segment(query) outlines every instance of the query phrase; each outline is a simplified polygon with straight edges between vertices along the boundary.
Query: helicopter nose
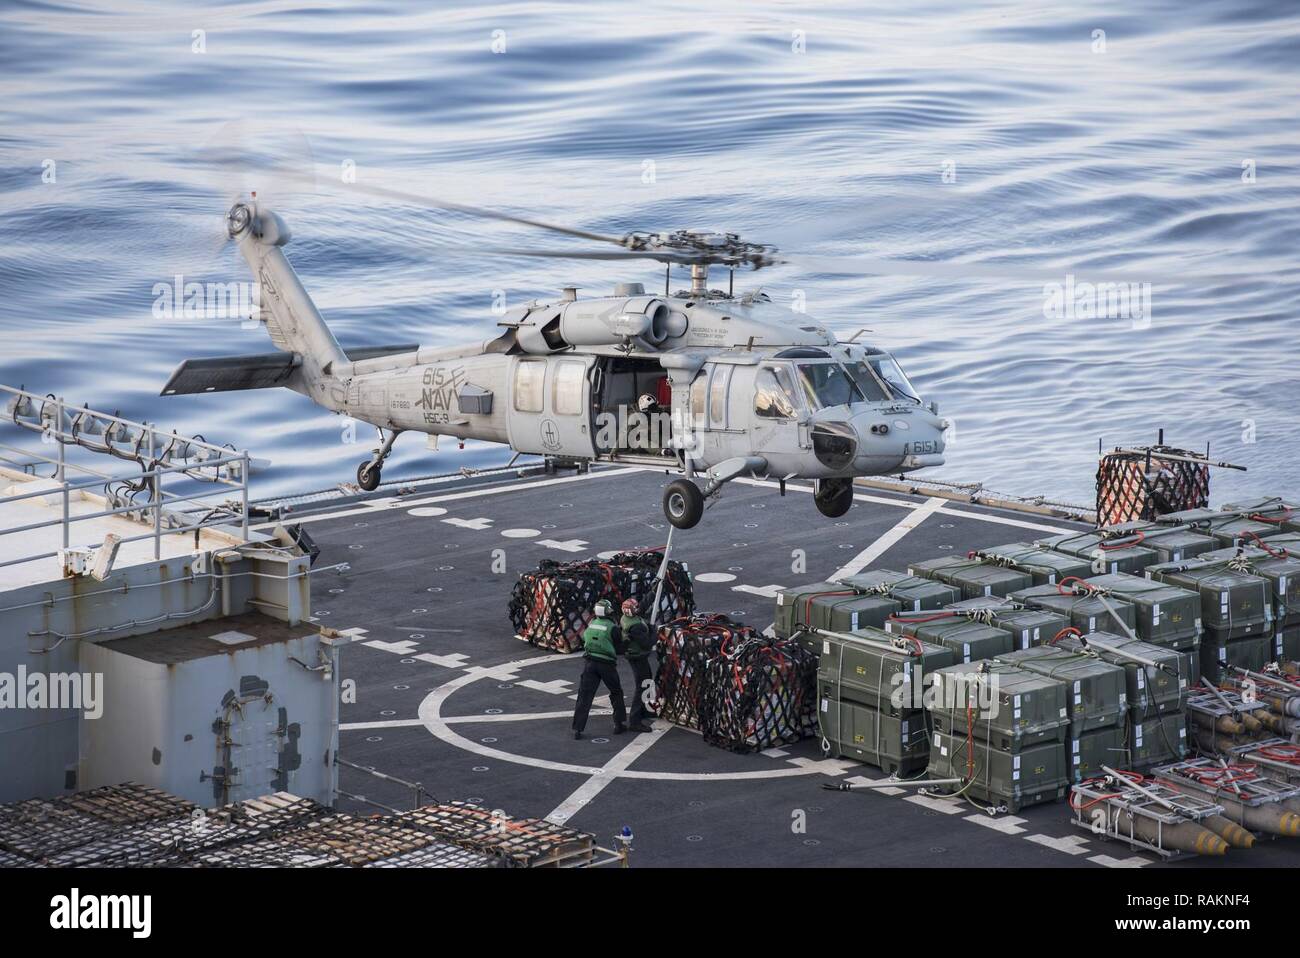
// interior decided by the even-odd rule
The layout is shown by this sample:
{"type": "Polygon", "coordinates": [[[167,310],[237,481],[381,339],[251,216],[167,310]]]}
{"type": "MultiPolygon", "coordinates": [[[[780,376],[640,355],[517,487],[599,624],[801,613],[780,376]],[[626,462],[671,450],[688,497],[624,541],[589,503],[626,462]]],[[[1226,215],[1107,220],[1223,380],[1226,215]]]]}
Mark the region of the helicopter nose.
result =
{"type": "Polygon", "coordinates": [[[944,464],[943,452],[945,445],[943,437],[945,422],[927,411],[906,416],[884,415],[874,412],[855,417],[854,427],[859,439],[855,468],[864,474],[906,471],[944,464]]]}

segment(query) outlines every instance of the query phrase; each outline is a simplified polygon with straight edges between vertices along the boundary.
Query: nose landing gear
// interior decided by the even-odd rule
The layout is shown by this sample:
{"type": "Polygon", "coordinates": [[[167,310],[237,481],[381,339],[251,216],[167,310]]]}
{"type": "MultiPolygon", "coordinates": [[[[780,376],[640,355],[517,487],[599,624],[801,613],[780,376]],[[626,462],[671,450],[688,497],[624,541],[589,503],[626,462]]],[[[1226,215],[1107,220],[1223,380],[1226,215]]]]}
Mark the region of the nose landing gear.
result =
{"type": "Polygon", "coordinates": [[[838,518],[846,514],[853,505],[853,481],[849,477],[817,480],[814,496],[815,505],[820,513],[829,518],[838,518]]]}
{"type": "Polygon", "coordinates": [[[361,463],[357,470],[357,485],[363,490],[369,492],[377,488],[380,483],[382,467],[384,462],[391,452],[394,441],[400,434],[401,430],[394,430],[385,438],[384,429],[377,429],[381,443],[380,447],[373,450],[373,455],[371,459],[361,463]]]}

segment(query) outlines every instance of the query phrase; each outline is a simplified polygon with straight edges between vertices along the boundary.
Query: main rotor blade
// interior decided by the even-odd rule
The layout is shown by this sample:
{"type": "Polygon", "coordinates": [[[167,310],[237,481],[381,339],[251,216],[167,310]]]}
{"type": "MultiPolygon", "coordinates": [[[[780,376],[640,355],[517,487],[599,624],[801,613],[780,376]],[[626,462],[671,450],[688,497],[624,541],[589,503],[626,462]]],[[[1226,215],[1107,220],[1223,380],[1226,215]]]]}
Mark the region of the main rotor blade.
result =
{"type": "Polygon", "coordinates": [[[629,250],[610,251],[584,250],[493,249],[489,251],[499,255],[555,259],[590,260],[655,260],[661,262],[686,265],[699,259],[688,254],[674,253],[670,251],[646,250],[635,251],[629,250]]]}
{"type": "Polygon", "coordinates": [[[860,256],[795,256],[784,261],[789,265],[806,272],[840,275],[913,276],[943,279],[1031,283],[1062,282],[1068,274],[1091,283],[1113,283],[1165,285],[1200,285],[1269,279],[1248,274],[1203,274],[1184,276],[1164,274],[1156,271],[1113,273],[1106,269],[1079,265],[1051,268],[1004,263],[970,264],[945,261],[907,260],[860,256]]]}

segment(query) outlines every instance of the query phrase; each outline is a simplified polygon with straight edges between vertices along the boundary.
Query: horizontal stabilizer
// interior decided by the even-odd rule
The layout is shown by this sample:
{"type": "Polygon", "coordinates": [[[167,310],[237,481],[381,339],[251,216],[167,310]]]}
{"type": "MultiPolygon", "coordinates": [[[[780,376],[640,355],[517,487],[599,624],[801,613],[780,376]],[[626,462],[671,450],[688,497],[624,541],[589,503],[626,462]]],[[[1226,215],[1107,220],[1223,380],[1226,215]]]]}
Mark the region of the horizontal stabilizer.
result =
{"type": "Polygon", "coordinates": [[[264,354],[185,360],[175,371],[160,394],[165,396],[269,388],[288,385],[294,372],[302,363],[297,354],[282,352],[264,354]]]}
{"type": "Polygon", "coordinates": [[[349,360],[353,362],[406,353],[417,352],[420,348],[419,343],[365,347],[343,347],[349,360]]]}

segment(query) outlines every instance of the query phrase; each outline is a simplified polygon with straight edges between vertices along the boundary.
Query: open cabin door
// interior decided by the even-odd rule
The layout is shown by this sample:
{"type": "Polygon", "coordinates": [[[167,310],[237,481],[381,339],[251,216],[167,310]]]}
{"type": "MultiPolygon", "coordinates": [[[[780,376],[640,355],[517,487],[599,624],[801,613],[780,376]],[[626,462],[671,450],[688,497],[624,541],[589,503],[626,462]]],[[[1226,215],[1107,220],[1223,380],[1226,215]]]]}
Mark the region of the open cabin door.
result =
{"type": "Polygon", "coordinates": [[[594,457],[592,422],[592,371],[595,357],[567,354],[559,356],[516,357],[511,371],[507,417],[510,444],[518,452],[589,459],[594,457]]]}

